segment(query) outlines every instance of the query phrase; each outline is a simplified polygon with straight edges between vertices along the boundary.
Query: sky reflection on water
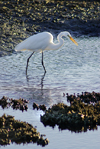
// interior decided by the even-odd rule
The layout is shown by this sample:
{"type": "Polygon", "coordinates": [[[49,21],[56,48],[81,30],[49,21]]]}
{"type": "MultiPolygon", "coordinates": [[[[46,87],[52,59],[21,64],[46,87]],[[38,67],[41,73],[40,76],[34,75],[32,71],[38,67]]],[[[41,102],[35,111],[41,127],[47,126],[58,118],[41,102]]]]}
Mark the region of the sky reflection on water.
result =
{"type": "MultiPolygon", "coordinates": [[[[79,46],[75,46],[74,44],[69,41],[65,41],[65,45],[61,48],[55,51],[44,51],[44,61],[47,72],[43,79],[44,71],[41,64],[41,53],[35,53],[30,60],[29,64],[28,73],[28,79],[25,74],[26,65],[26,61],[30,53],[29,51],[17,53],[10,56],[0,57],[0,69],[1,67],[0,76],[0,97],[4,96],[3,95],[14,98],[19,98],[21,97],[30,100],[28,112],[21,112],[10,109],[6,109],[4,110],[0,109],[1,116],[4,112],[8,114],[14,115],[16,119],[20,119],[28,122],[32,124],[37,126],[38,131],[46,135],[50,141],[49,145],[44,148],[49,149],[65,149],[65,147],[69,149],[77,148],[78,149],[87,149],[92,148],[90,149],[98,148],[100,145],[99,136],[100,138],[100,129],[98,126],[98,130],[92,131],[88,131],[85,133],[73,133],[67,130],[59,131],[57,126],[54,130],[50,127],[44,128],[43,124],[39,122],[41,121],[39,117],[40,113],[32,110],[32,103],[35,102],[39,104],[45,104],[49,107],[55,103],[62,102],[67,103],[66,97],[63,97],[63,93],[80,93],[86,91],[92,92],[93,91],[100,92],[100,38],[95,37],[87,38],[82,37],[74,39],[78,42],[79,46]]],[[[37,148],[37,144],[29,144],[27,145],[20,145],[20,148],[37,148]]],[[[18,149],[18,145],[13,144],[5,147],[10,149],[14,147],[18,149]]],[[[42,148],[39,145],[38,148],[42,148]]]]}

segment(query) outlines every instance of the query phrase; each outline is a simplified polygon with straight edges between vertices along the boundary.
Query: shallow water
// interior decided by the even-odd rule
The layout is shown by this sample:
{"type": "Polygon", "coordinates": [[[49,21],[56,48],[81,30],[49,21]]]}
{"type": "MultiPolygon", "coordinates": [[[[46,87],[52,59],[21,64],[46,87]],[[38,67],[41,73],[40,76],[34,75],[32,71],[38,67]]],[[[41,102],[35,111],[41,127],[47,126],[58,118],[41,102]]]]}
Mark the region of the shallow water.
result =
{"type": "MultiPolygon", "coordinates": [[[[92,131],[88,131],[85,133],[73,133],[67,130],[59,131],[58,126],[53,129],[50,127],[44,127],[42,123],[40,123],[40,117],[41,111],[33,111],[32,106],[33,102],[40,104],[44,104],[48,107],[55,103],[62,102],[67,103],[66,98],[67,97],[63,97],[63,93],[80,93],[86,91],[92,92],[93,91],[100,92],[100,37],[81,37],[74,39],[78,42],[79,46],[74,45],[71,41],[65,40],[65,45],[61,48],[57,50],[53,51],[44,51],[44,62],[47,72],[44,77],[44,72],[43,68],[41,64],[41,53],[35,53],[30,60],[28,70],[28,76],[26,77],[25,73],[26,65],[26,61],[28,57],[32,53],[29,51],[21,52],[13,54],[10,56],[1,57],[0,60],[0,99],[4,95],[10,97],[17,98],[22,97],[29,100],[28,111],[23,113],[18,110],[16,111],[11,109],[7,109],[3,110],[0,107],[0,116],[4,113],[11,114],[9,115],[14,115],[16,119],[20,119],[26,121],[30,123],[34,126],[37,126],[37,130],[41,133],[46,134],[46,136],[50,142],[45,148],[48,149],[52,148],[55,149],[65,148],[71,149],[76,148],[80,148],[84,149],[89,148],[93,149],[96,147],[100,146],[99,136],[100,138],[100,129],[98,126],[98,130],[92,131]]],[[[23,146],[22,143],[20,146],[15,144],[9,145],[5,148],[14,148],[12,147],[19,148],[17,147],[24,148],[40,148],[42,147],[35,144],[28,144],[23,146]]]]}

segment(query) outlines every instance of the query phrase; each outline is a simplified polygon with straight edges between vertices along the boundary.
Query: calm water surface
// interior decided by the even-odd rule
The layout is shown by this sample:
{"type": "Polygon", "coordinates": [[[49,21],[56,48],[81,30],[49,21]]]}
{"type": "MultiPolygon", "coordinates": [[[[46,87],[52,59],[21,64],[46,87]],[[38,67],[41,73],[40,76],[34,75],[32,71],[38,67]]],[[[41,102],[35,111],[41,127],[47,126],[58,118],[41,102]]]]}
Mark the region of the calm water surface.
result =
{"type": "MultiPolygon", "coordinates": [[[[48,107],[55,103],[62,102],[67,103],[66,98],[67,97],[63,97],[63,93],[70,93],[68,94],[76,93],[80,93],[86,91],[92,92],[93,91],[100,92],[100,37],[83,37],[74,39],[78,42],[79,46],[74,45],[71,41],[65,40],[65,45],[61,48],[57,50],[53,51],[44,51],[44,61],[47,72],[44,77],[44,71],[41,65],[41,53],[35,53],[30,60],[28,70],[28,76],[26,77],[25,73],[26,65],[26,61],[28,57],[32,53],[29,51],[21,52],[13,54],[10,56],[1,57],[0,60],[0,99],[4,95],[10,97],[17,98],[22,97],[29,100],[28,111],[23,113],[18,110],[17,111],[10,109],[12,108],[3,110],[0,107],[0,116],[4,113],[12,115],[17,119],[29,122],[34,126],[37,126],[37,130],[41,133],[46,135],[50,142],[45,148],[48,149],[62,149],[66,148],[71,149],[75,148],[78,149],[86,149],[92,148],[90,149],[98,148],[100,145],[99,136],[100,138],[100,129],[98,126],[98,130],[92,131],[88,131],[84,133],[73,133],[67,130],[59,131],[57,126],[53,129],[49,126],[45,128],[40,121],[40,114],[44,114],[40,111],[33,111],[32,106],[33,102],[40,104],[44,104],[48,107]]],[[[17,147],[24,148],[43,148],[35,144],[31,144],[21,145],[12,144],[5,147],[6,148],[19,148],[17,147]]]]}

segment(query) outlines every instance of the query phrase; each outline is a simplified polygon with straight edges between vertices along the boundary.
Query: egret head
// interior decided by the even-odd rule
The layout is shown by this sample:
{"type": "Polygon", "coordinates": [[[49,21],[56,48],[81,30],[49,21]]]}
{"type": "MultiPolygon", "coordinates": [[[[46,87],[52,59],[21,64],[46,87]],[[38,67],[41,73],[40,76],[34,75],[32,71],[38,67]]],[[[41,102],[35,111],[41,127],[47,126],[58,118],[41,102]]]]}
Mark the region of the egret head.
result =
{"type": "Polygon", "coordinates": [[[75,44],[78,46],[78,43],[74,40],[69,32],[65,31],[64,31],[60,33],[57,38],[59,41],[59,37],[60,38],[64,36],[68,38],[75,44]]]}
{"type": "Polygon", "coordinates": [[[78,43],[74,40],[69,32],[67,32],[67,36],[74,44],[78,46],[78,43]]]}

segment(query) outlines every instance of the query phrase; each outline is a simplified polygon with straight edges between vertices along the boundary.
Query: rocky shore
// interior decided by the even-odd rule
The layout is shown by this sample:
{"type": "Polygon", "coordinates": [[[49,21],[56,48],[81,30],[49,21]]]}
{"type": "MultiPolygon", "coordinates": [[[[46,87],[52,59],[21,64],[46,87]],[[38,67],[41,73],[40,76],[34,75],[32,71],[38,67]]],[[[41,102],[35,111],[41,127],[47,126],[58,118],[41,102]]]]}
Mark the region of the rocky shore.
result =
{"type": "Polygon", "coordinates": [[[64,1],[66,0],[60,1],[43,1],[23,0],[14,0],[8,1],[10,0],[6,1],[0,1],[0,52],[0,56],[8,55],[15,51],[14,50],[15,45],[29,36],[38,32],[47,31],[49,31],[55,34],[59,33],[61,31],[66,30],[72,33],[73,35],[78,36],[84,35],[93,36],[100,36],[100,2],[98,1],[74,1],[76,0],[70,1],[72,0],[64,1]]]}
{"type": "MultiPolygon", "coordinates": [[[[55,104],[48,108],[44,105],[39,105],[33,102],[33,110],[37,109],[38,110],[43,110],[44,114],[40,116],[40,121],[46,126],[48,125],[53,127],[57,124],[59,129],[67,129],[71,131],[78,132],[85,132],[88,130],[92,130],[97,129],[100,124],[100,93],[92,92],[93,93],[87,92],[81,93],[83,94],[72,95],[66,94],[67,100],[69,103],[70,101],[70,106],[67,105],[61,102],[62,103],[55,104]]],[[[43,146],[47,145],[49,142],[47,138],[45,139],[42,137],[45,135],[40,135],[40,133],[30,124],[26,122],[19,121],[14,119],[14,117],[9,115],[7,117],[4,113],[4,115],[0,117],[0,145],[6,145],[12,143],[10,142],[14,142],[18,144],[23,143],[29,143],[31,142],[36,143],[43,146]]],[[[16,99],[10,98],[3,96],[0,100],[0,105],[3,109],[11,107],[15,110],[20,110],[23,112],[28,109],[28,105],[26,105],[30,102],[25,99],[16,99]]]]}

